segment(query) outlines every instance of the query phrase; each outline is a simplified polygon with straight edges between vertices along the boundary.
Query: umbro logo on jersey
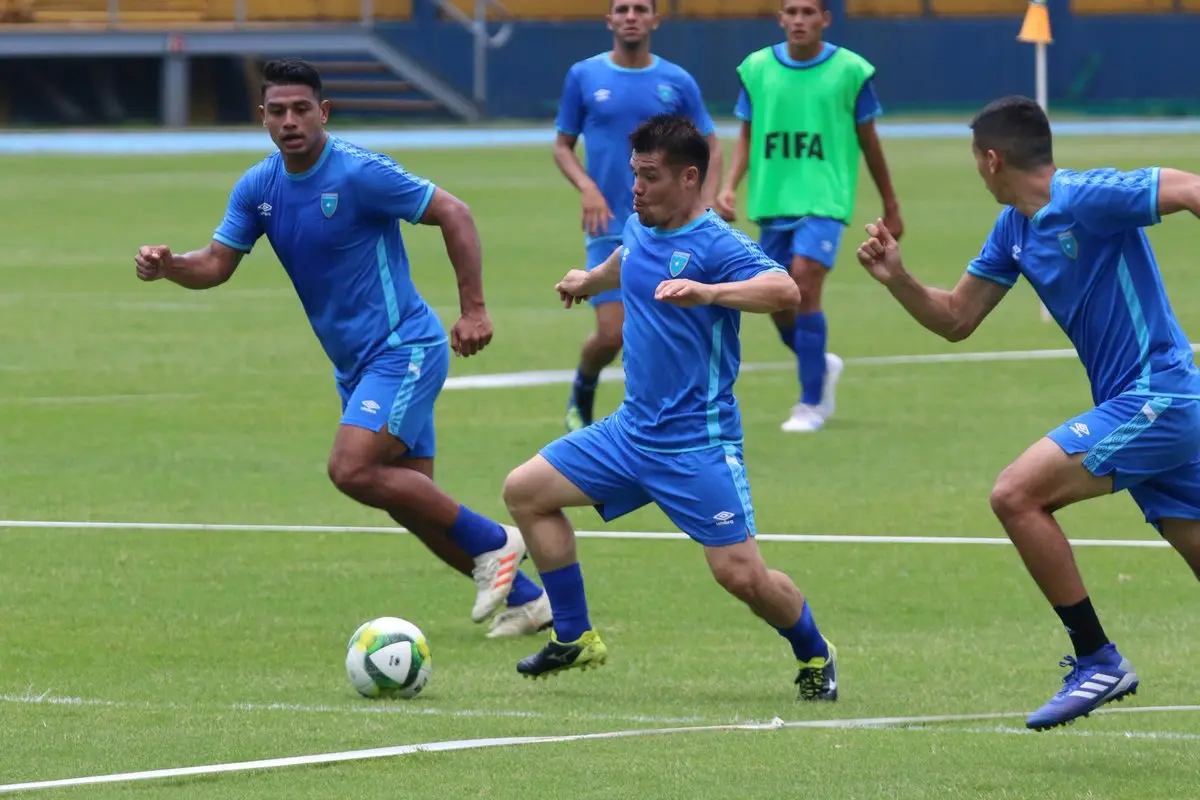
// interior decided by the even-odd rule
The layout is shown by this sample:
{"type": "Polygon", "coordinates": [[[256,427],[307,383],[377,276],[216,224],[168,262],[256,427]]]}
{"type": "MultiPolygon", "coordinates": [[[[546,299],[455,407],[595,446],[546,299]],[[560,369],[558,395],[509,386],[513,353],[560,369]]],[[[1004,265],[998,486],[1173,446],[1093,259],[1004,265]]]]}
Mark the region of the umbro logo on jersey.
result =
{"type": "Polygon", "coordinates": [[[257,208],[261,216],[268,217],[270,216],[272,210],[272,206],[268,203],[264,201],[257,208]]]}
{"type": "Polygon", "coordinates": [[[608,89],[599,89],[594,92],[593,96],[596,102],[603,102],[608,101],[611,97],[611,91],[608,89]]]}

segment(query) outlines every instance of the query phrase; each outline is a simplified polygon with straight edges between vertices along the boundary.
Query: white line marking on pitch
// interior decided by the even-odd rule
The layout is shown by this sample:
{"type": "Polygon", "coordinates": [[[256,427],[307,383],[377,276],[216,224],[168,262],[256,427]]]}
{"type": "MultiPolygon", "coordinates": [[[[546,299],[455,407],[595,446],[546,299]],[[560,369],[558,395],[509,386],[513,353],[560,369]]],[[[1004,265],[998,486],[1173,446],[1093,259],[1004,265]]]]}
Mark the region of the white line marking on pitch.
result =
{"type": "MultiPolygon", "coordinates": [[[[513,746],[690,733],[729,731],[772,731],[786,728],[841,729],[872,728],[960,721],[982,721],[1026,716],[1023,711],[1002,714],[950,715],[785,722],[777,718],[768,723],[754,723],[642,729],[571,735],[487,738],[433,742],[369,749],[221,764],[153,770],[0,785],[0,794],[20,791],[240,772],[401,756],[421,752],[443,752],[513,746]]],[[[1200,710],[1200,706],[1163,706],[1129,710],[1167,712],[1200,710]]],[[[1117,713],[1123,709],[1114,709],[1110,712],[1103,709],[1096,714],[1117,713]]]]}
{"type": "MultiPolygon", "coordinates": [[[[0,529],[107,530],[145,530],[165,532],[260,532],[358,534],[406,534],[406,530],[399,527],[231,524],[23,520],[0,520],[0,529]]],[[[902,536],[876,535],[811,534],[780,534],[760,533],[755,537],[762,542],[865,544],[928,544],[1011,545],[1010,539],[1002,537],[902,536]]],[[[575,531],[579,538],[653,540],[689,540],[685,534],[676,532],[610,531],[585,531],[575,531]]],[[[1156,548],[1170,547],[1163,539],[1118,540],[1098,539],[1070,539],[1070,543],[1077,547],[1156,548]]]]}
{"type": "Polygon", "coordinates": [[[425,706],[415,703],[366,702],[354,705],[313,705],[282,703],[259,703],[197,704],[136,702],[27,693],[23,695],[0,694],[0,703],[124,709],[167,710],[216,713],[229,712],[282,712],[335,714],[339,713],[360,714],[391,714],[407,716],[432,716],[445,717],[543,719],[571,721],[620,722],[648,724],[680,724],[731,721],[693,716],[655,716],[608,714],[550,714],[542,712],[521,710],[447,709],[425,706]]]}
{"type": "MultiPolygon", "coordinates": [[[[983,352],[958,352],[860,357],[849,357],[843,360],[847,366],[880,366],[949,363],[972,363],[1006,361],[1027,361],[1076,358],[1077,354],[1073,348],[983,352]]],[[[445,390],[494,389],[569,384],[576,378],[574,370],[544,370],[457,376],[448,378],[444,386],[445,390]]],[[[796,362],[760,362],[741,364],[740,373],[795,370],[796,362]]],[[[610,367],[603,370],[600,376],[600,382],[618,382],[624,380],[623,369],[610,367]]],[[[1192,344],[1193,352],[1200,352],[1200,344],[1192,344]]]]}

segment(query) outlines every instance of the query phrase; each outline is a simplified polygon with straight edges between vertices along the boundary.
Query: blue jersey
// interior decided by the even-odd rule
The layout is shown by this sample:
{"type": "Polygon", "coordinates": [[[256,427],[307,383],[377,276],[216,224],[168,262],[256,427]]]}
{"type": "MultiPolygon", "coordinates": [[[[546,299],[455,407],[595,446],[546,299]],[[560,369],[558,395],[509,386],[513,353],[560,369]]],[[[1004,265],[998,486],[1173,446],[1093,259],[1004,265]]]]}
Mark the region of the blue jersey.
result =
{"type": "Polygon", "coordinates": [[[655,55],[650,66],[640,69],[622,68],[613,63],[610,54],[602,53],[574,64],[566,74],[556,124],[558,132],[584,138],[586,172],[597,185],[614,217],[608,224],[608,230],[595,237],[615,240],[620,237],[622,223],[633,211],[630,134],[646,119],[657,114],[670,112],[689,116],[705,137],[713,132],[714,124],[702,101],[700,91],[693,77],[680,66],[655,55]]]}
{"type": "Polygon", "coordinates": [[[444,327],[414,287],[398,220],[418,223],[436,190],[432,182],[411,175],[390,158],[330,136],[315,166],[301,174],[288,174],[278,151],[247,170],[232,190],[226,215],[212,238],[247,254],[264,234],[295,287],[313,329],[341,381],[353,381],[372,359],[389,349],[412,345],[435,344],[446,339],[444,327]]]}
{"type": "Polygon", "coordinates": [[[1052,180],[1050,202],[1029,220],[1010,207],[1003,210],[977,258],[967,267],[969,273],[1011,288],[1023,274],[1074,345],[1087,372],[1096,404],[1124,393],[1163,397],[1200,397],[1200,373],[1194,365],[1190,343],[1178,323],[1167,298],[1157,263],[1143,228],[1158,223],[1158,167],[1125,172],[1109,168],[1086,171],[1057,170],[1052,180]]]}
{"type": "MultiPolygon", "coordinates": [[[[873,85],[872,79],[868,79],[859,92],[854,111],[855,122],[860,125],[882,115],[883,110],[873,85]]],[[[790,57],[787,43],[778,43],[773,48],[776,58],[784,65],[797,69],[806,69],[818,66],[828,60],[839,49],[835,45],[824,43],[821,52],[813,59],[806,61],[798,61],[790,57]]],[[[744,122],[751,122],[753,114],[749,96],[743,87],[739,92],[734,111],[735,117],[744,122]]],[[[759,225],[765,230],[795,230],[799,225],[799,221],[793,218],[773,218],[761,220],[759,225]]]]}
{"type": "Polygon", "coordinates": [[[614,416],[631,440],[644,449],[665,452],[681,452],[742,442],[741,419],[733,389],[740,365],[740,311],[715,305],[683,308],[654,299],[655,291],[661,282],[676,278],[711,284],[747,280],[765,272],[784,271],[752,241],[710,211],[682,228],[665,232],[643,226],[633,214],[623,229],[621,280],[625,308],[624,343],[625,399],[614,416]]]}

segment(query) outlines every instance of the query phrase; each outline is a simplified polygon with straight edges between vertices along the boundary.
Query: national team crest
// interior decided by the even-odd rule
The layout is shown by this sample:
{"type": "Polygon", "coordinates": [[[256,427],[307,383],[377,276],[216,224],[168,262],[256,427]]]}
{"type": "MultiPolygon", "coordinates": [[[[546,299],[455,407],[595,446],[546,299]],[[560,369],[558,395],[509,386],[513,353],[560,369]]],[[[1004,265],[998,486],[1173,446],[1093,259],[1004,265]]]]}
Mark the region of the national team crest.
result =
{"type": "Polygon", "coordinates": [[[321,210],[326,218],[331,217],[335,212],[338,205],[338,201],[339,197],[337,193],[322,193],[320,199],[321,210]]]}
{"type": "Polygon", "coordinates": [[[1072,230],[1068,230],[1058,234],[1060,245],[1063,252],[1069,259],[1075,260],[1078,255],[1078,244],[1072,230]]]}
{"type": "Polygon", "coordinates": [[[676,251],[672,253],[669,265],[670,274],[672,278],[679,276],[684,271],[690,260],[691,254],[687,252],[676,251]]]}
{"type": "Polygon", "coordinates": [[[665,84],[660,84],[656,87],[658,97],[663,104],[668,106],[672,105],[675,96],[675,92],[672,86],[665,84]]]}

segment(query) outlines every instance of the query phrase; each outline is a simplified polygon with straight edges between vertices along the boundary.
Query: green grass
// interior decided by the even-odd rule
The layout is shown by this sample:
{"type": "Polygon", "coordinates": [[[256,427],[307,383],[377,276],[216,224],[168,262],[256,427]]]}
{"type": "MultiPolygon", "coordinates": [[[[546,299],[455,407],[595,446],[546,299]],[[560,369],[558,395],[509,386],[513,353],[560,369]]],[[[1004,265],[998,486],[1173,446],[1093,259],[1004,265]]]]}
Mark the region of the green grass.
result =
{"type": "MultiPolygon", "coordinates": [[[[476,737],[569,734],[686,724],[1030,711],[1056,690],[1067,639],[1009,546],[763,543],[768,561],[796,577],[844,662],[837,706],[797,706],[786,644],[714,585],[698,547],[687,541],[580,540],[593,617],[611,648],[605,669],[537,684],[519,680],[513,664],[541,640],[488,642],[467,615],[474,591],[403,535],[0,529],[0,784],[476,737]],[[427,691],[412,702],[370,703],[355,696],[341,667],[347,637],[364,619],[398,614],[421,625],[433,645],[435,672],[427,691]],[[83,702],[29,704],[13,698],[41,695],[83,702]]],[[[384,526],[385,518],[338,495],[324,473],[339,411],[329,366],[265,240],[228,285],[203,294],[135,281],[131,259],[139,244],[202,245],[219,220],[230,187],[252,156],[12,159],[0,163],[6,246],[0,252],[0,518],[384,526]]],[[[1200,713],[1101,714],[1064,732],[1021,736],[1019,718],[880,730],[800,729],[712,733],[531,745],[67,791],[99,797],[387,797],[416,792],[441,798],[795,796],[866,798],[1184,797],[1198,785],[1200,713]]],[[[797,392],[791,371],[746,372],[739,382],[750,478],[761,532],[1000,536],[986,499],[994,476],[1032,440],[1089,405],[1086,377],[1073,359],[847,367],[834,420],[816,437],[784,437],[777,430],[797,392]]],[[[552,283],[583,256],[576,200],[542,149],[400,153],[405,164],[469,201],[483,233],[487,297],[498,335],[484,355],[452,363],[452,375],[573,367],[591,315],[558,307],[552,283]]],[[[1178,558],[1163,549],[1083,548],[1076,553],[1108,630],[1143,675],[1135,706],[1182,705],[1200,697],[1195,579],[1178,558]]],[[[969,342],[951,346],[922,331],[852,260],[877,198],[864,178],[855,227],[848,230],[826,293],[832,349],[844,357],[1069,347],[1060,331],[1039,321],[1035,296],[1021,284],[969,342]]],[[[479,511],[504,518],[498,491],[506,473],[560,433],[566,386],[446,392],[439,401],[439,483],[479,511]]],[[[923,279],[948,286],[977,251],[996,213],[961,142],[890,141],[887,147],[907,222],[906,261],[923,279]]],[[[1147,160],[1200,170],[1190,138],[1064,139],[1057,148],[1063,164],[1136,166],[1147,160]]],[[[1185,331],[1200,328],[1200,282],[1194,267],[1195,220],[1172,218],[1150,232],[1185,331]]],[[[1060,514],[1073,537],[1155,540],[1128,496],[1118,494],[1060,514]]],[[[456,306],[455,284],[436,229],[404,229],[418,284],[449,325],[456,306]]],[[[765,318],[743,320],[744,361],[781,362],[786,355],[765,318]]],[[[613,525],[622,530],[671,531],[662,513],[646,508],[613,525]]],[[[604,385],[601,411],[619,403],[619,386],[604,385]]],[[[585,529],[603,527],[589,510],[571,515],[585,529]]]]}

